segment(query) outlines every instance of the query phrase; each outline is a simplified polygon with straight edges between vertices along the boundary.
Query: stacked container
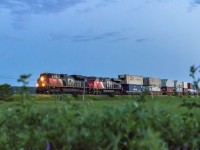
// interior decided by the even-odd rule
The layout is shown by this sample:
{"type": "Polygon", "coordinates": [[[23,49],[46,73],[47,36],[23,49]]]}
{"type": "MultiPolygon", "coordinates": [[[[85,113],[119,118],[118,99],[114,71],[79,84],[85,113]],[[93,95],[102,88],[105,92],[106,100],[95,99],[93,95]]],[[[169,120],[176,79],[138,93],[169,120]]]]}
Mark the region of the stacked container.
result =
{"type": "Polygon", "coordinates": [[[181,81],[175,80],[174,84],[175,90],[175,92],[180,93],[184,92],[183,91],[183,82],[181,81]]]}
{"type": "Polygon", "coordinates": [[[183,94],[186,95],[188,94],[188,83],[187,82],[183,82],[183,94]]]}
{"type": "Polygon", "coordinates": [[[127,75],[121,75],[117,76],[120,77],[118,78],[122,80],[121,83],[122,84],[132,84],[139,85],[143,85],[143,77],[141,76],[129,75],[125,74],[127,75]]]}
{"type": "Polygon", "coordinates": [[[196,90],[192,83],[188,83],[188,94],[191,95],[195,95],[196,94],[196,90]]]}
{"type": "Polygon", "coordinates": [[[148,91],[149,93],[154,92],[152,93],[156,94],[160,95],[161,93],[161,80],[158,78],[146,77],[142,79],[144,80],[143,81],[144,89],[148,91]]]}
{"type": "Polygon", "coordinates": [[[122,89],[123,89],[123,93],[128,94],[137,94],[141,93],[142,89],[143,81],[143,77],[141,76],[130,75],[124,74],[126,75],[119,75],[118,78],[121,79],[122,89]]]}
{"type": "Polygon", "coordinates": [[[161,80],[161,85],[162,93],[166,95],[170,95],[174,93],[174,80],[162,79],[161,80]]]}

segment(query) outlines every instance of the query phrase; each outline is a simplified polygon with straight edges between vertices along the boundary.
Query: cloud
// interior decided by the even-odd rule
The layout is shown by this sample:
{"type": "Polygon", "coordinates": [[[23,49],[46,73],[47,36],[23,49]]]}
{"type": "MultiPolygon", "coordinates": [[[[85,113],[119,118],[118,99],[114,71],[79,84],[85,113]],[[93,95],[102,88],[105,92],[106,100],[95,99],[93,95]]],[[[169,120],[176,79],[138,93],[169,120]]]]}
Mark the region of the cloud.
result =
{"type": "Polygon", "coordinates": [[[72,7],[78,4],[85,2],[87,0],[0,0],[0,11],[3,7],[3,9],[7,9],[10,10],[11,14],[11,18],[13,19],[13,24],[14,28],[21,29],[25,28],[26,27],[26,23],[30,20],[30,14],[45,14],[56,13],[61,12],[70,7],[72,7]]]}
{"type": "Polygon", "coordinates": [[[193,0],[193,2],[191,3],[196,4],[200,4],[200,0],[193,0]]]}
{"type": "Polygon", "coordinates": [[[0,34],[0,42],[7,41],[16,41],[20,39],[21,38],[18,38],[16,37],[3,34],[0,34]]]}
{"type": "Polygon", "coordinates": [[[199,5],[200,5],[200,0],[191,0],[190,2],[190,6],[188,8],[187,12],[192,12],[195,8],[196,7],[199,5]]]}
{"type": "Polygon", "coordinates": [[[146,42],[148,40],[145,38],[138,38],[140,39],[136,39],[135,42],[142,43],[142,42],[146,42]]]}
{"type": "Polygon", "coordinates": [[[77,4],[84,2],[86,0],[0,0],[0,8],[4,8],[8,9],[14,14],[18,14],[29,13],[36,14],[51,13],[60,12],[66,9],[67,8],[71,7],[77,4]]]}
{"type": "Polygon", "coordinates": [[[120,37],[118,38],[117,38],[111,41],[112,42],[116,42],[120,41],[129,40],[131,38],[127,37],[120,37]]]}
{"type": "Polygon", "coordinates": [[[11,17],[13,22],[12,24],[14,28],[18,29],[22,29],[26,27],[26,23],[29,22],[31,16],[29,15],[32,14],[49,14],[62,12],[68,8],[73,7],[79,4],[86,3],[93,3],[95,5],[92,7],[86,7],[86,5],[84,5],[83,9],[77,10],[78,13],[86,13],[101,7],[105,7],[108,3],[111,3],[119,0],[98,0],[94,2],[93,0],[0,0],[0,11],[4,9],[8,9],[11,13],[11,17]]]}
{"type": "Polygon", "coordinates": [[[59,33],[55,34],[50,34],[50,40],[56,41],[61,40],[69,40],[73,42],[88,42],[92,41],[105,40],[116,41],[128,39],[129,38],[123,37],[123,36],[121,32],[108,32],[104,33],[96,35],[84,35],[80,34],[78,35],[70,36],[66,34],[57,34],[59,33]]]}

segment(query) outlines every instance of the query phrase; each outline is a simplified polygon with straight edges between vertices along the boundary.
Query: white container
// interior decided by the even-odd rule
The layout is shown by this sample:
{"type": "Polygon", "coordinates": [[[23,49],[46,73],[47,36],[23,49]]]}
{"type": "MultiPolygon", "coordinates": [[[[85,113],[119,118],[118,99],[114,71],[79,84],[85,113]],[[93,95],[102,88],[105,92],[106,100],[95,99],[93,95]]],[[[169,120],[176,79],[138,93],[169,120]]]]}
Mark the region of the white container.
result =
{"type": "Polygon", "coordinates": [[[188,89],[188,93],[192,95],[194,95],[198,92],[194,89],[188,89]]]}
{"type": "Polygon", "coordinates": [[[177,79],[174,83],[174,85],[175,89],[179,88],[183,88],[183,82],[181,81],[177,81],[177,79]]]}
{"type": "Polygon", "coordinates": [[[161,80],[161,87],[174,87],[174,80],[162,79],[161,80]]]}
{"type": "Polygon", "coordinates": [[[188,83],[187,82],[183,82],[183,88],[188,88],[188,84],[187,86],[188,83]]]}
{"type": "Polygon", "coordinates": [[[143,85],[143,77],[141,76],[130,75],[124,74],[126,75],[121,75],[117,76],[120,77],[118,78],[122,80],[121,83],[122,84],[130,84],[139,85],[143,85]]]}
{"type": "Polygon", "coordinates": [[[144,85],[147,86],[155,86],[160,87],[161,85],[161,80],[159,78],[145,77],[143,80],[144,85]]]}

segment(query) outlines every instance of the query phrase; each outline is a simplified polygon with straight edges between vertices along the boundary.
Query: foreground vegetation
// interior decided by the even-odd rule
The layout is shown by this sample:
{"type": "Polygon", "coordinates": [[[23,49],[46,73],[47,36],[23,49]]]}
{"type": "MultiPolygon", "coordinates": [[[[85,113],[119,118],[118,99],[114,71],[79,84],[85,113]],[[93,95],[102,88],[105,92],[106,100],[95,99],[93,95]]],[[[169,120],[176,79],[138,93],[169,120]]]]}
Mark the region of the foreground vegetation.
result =
{"type": "Polygon", "coordinates": [[[167,149],[186,150],[192,149],[197,150],[200,146],[200,134],[199,103],[197,99],[189,97],[183,97],[163,96],[151,98],[147,96],[117,96],[113,97],[105,96],[86,96],[83,102],[81,96],[65,95],[56,96],[42,95],[13,95],[7,102],[3,100],[0,104],[0,149],[35,149],[44,149],[48,150],[55,149],[64,150],[71,149],[84,150],[103,149],[118,149],[163,150],[167,149]]]}

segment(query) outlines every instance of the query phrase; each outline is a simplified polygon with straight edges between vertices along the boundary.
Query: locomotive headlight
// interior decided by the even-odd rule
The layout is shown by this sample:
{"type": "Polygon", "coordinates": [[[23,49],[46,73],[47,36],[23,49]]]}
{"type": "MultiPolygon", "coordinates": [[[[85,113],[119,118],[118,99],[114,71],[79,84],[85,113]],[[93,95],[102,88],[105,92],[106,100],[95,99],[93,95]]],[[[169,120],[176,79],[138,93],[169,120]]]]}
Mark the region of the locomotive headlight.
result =
{"type": "Polygon", "coordinates": [[[43,82],[42,86],[44,87],[45,85],[43,82]]]}
{"type": "Polygon", "coordinates": [[[44,81],[44,77],[42,77],[41,76],[40,81],[44,81]]]}
{"type": "Polygon", "coordinates": [[[39,84],[36,84],[36,87],[39,87],[39,84]]]}

